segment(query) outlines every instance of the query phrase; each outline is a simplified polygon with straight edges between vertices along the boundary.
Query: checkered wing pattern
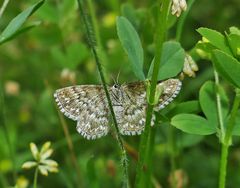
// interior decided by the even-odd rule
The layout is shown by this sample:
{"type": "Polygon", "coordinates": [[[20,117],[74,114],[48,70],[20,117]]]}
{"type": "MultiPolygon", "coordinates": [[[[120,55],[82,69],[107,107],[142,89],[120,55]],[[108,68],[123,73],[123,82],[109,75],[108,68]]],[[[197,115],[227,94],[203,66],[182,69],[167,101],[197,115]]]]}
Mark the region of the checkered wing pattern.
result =
{"type": "Polygon", "coordinates": [[[109,116],[109,112],[104,90],[102,86],[90,85],[82,85],[78,86],[72,86],[60,89],[55,92],[54,96],[58,106],[63,114],[72,119],[77,121],[77,131],[83,136],[88,139],[94,139],[99,138],[107,134],[109,130],[108,122],[109,116]]]}
{"type": "MultiPolygon", "coordinates": [[[[109,118],[110,114],[106,97],[103,87],[95,85],[81,85],[79,86],[72,86],[60,89],[55,92],[54,97],[61,112],[68,117],[76,121],[77,121],[77,131],[83,136],[88,139],[94,139],[99,138],[107,134],[109,130],[109,118]]],[[[122,135],[133,135],[140,134],[144,130],[146,109],[147,108],[146,89],[145,82],[132,82],[134,83],[125,84],[121,86],[114,87],[108,87],[109,91],[120,132],[122,135]]],[[[163,90],[161,97],[160,95],[159,103],[155,106],[154,110],[157,111],[164,108],[167,105],[176,97],[180,90],[181,86],[181,82],[177,79],[170,79],[159,83],[158,86],[162,86],[163,90]]],[[[152,123],[153,125],[154,118],[153,116],[152,123]]]]}
{"type": "MultiPolygon", "coordinates": [[[[120,132],[124,135],[133,135],[140,134],[144,129],[147,103],[146,94],[146,87],[144,82],[136,82],[128,84],[122,86],[123,90],[123,95],[126,95],[125,99],[126,100],[122,102],[122,106],[118,106],[114,107],[116,114],[117,119],[120,132]]],[[[158,82],[158,86],[163,86],[163,91],[160,97],[159,102],[153,110],[158,111],[166,106],[176,97],[180,90],[181,84],[180,80],[176,79],[170,79],[162,82],[158,82]]],[[[151,124],[154,125],[155,116],[153,116],[151,124]]]]}

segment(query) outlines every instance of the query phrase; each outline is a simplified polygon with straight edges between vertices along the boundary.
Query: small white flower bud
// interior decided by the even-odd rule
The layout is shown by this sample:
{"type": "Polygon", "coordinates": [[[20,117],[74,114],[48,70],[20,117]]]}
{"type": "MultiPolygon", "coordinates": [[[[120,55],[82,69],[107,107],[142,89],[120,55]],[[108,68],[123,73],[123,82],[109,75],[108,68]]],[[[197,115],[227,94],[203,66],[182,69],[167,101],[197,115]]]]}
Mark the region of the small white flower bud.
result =
{"type": "Polygon", "coordinates": [[[179,0],[179,4],[181,9],[184,11],[186,11],[187,7],[186,1],[184,0],[179,0]]]}
{"type": "Polygon", "coordinates": [[[184,62],[183,73],[190,77],[195,77],[195,72],[198,71],[198,67],[197,65],[190,55],[186,54],[184,62]]]}
{"type": "Polygon", "coordinates": [[[182,11],[186,11],[187,7],[187,5],[186,0],[173,0],[172,3],[171,13],[174,15],[176,15],[178,17],[180,16],[182,11]]]}

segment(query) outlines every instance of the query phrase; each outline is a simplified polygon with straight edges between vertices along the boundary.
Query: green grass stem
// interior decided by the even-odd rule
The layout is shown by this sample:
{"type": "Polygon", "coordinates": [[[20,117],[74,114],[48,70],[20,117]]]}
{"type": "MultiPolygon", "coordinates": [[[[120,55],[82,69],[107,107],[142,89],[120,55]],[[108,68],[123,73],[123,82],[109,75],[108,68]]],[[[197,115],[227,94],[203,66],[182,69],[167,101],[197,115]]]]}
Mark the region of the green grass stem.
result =
{"type": "Polygon", "coordinates": [[[2,5],[0,9],[0,20],[2,16],[10,0],[4,0],[2,5]]]}
{"type": "Polygon", "coordinates": [[[70,134],[68,128],[67,124],[62,114],[62,112],[61,114],[59,110],[58,112],[58,115],[60,119],[61,124],[63,129],[64,135],[66,139],[68,148],[69,150],[72,164],[74,167],[77,173],[77,178],[78,182],[77,183],[79,188],[82,187],[81,178],[82,180],[81,175],[81,171],[78,164],[77,159],[74,148],[73,142],[70,134]]]}
{"type": "Polygon", "coordinates": [[[150,128],[150,127],[153,111],[153,105],[154,101],[157,82],[158,73],[159,71],[160,63],[162,52],[162,47],[164,42],[166,38],[167,26],[167,19],[171,1],[169,0],[164,0],[166,1],[159,2],[159,6],[158,19],[156,28],[155,39],[155,57],[154,62],[153,73],[151,79],[149,102],[147,109],[146,116],[146,118],[145,129],[141,138],[139,149],[139,160],[137,166],[136,178],[135,183],[135,187],[139,187],[138,188],[142,187],[147,188],[145,187],[150,187],[151,183],[151,162],[153,151],[154,148],[152,144],[154,143],[154,138],[150,137],[155,134],[152,132],[155,130],[150,128]]]}
{"type": "Polygon", "coordinates": [[[37,166],[34,173],[34,177],[33,188],[37,188],[37,184],[38,174],[39,169],[38,171],[38,167],[37,166]]]}
{"type": "Polygon", "coordinates": [[[82,0],[78,0],[79,10],[85,27],[87,36],[89,41],[88,41],[94,57],[95,58],[95,62],[97,66],[102,83],[106,96],[113,121],[114,126],[116,135],[116,138],[121,150],[121,159],[123,167],[123,187],[129,187],[128,172],[128,165],[127,154],[125,149],[123,143],[117,123],[116,117],[114,112],[112,102],[110,98],[110,95],[108,91],[107,86],[103,72],[102,66],[96,49],[93,33],[93,31],[85,13],[82,0]]]}
{"type": "Polygon", "coordinates": [[[223,121],[222,107],[221,102],[220,96],[219,89],[220,86],[218,73],[214,70],[215,84],[216,98],[218,118],[219,127],[220,131],[220,139],[221,143],[224,142],[225,134],[225,129],[223,121]]]}
{"type": "Polygon", "coordinates": [[[4,133],[8,148],[9,152],[9,155],[12,163],[13,169],[13,179],[16,183],[17,178],[16,161],[16,159],[12,143],[10,137],[9,131],[7,125],[6,126],[5,113],[5,108],[4,95],[2,73],[2,71],[0,71],[1,76],[0,77],[1,81],[0,79],[0,126],[4,127],[3,128],[4,133]]]}
{"type": "Polygon", "coordinates": [[[235,121],[239,107],[240,103],[240,90],[238,89],[236,89],[236,94],[234,100],[233,105],[228,122],[227,121],[226,133],[224,138],[224,142],[222,143],[221,154],[220,167],[219,184],[219,188],[225,188],[226,186],[227,167],[228,153],[229,145],[230,147],[231,143],[232,133],[235,125],[235,121]]]}
{"type": "MultiPolygon", "coordinates": [[[[2,74],[3,76],[3,72],[4,71],[0,70],[0,89],[0,125],[3,126],[4,132],[5,132],[4,134],[6,138],[7,146],[8,144],[9,153],[13,166],[13,178],[16,183],[17,176],[16,163],[15,154],[14,156],[13,146],[12,146],[10,138],[8,129],[6,125],[5,116],[5,104],[4,100],[3,79],[2,74]]],[[[9,2],[9,0],[4,0],[2,5],[0,9],[0,19],[1,19],[4,12],[9,2]]]]}

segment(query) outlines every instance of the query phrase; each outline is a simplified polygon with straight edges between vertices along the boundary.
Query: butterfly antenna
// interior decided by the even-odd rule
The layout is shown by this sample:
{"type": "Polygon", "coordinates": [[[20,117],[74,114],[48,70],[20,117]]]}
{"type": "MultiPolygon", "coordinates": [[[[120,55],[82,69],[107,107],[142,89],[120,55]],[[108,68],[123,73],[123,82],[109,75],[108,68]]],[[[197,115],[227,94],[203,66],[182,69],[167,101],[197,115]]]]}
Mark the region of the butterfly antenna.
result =
{"type": "Polygon", "coordinates": [[[111,74],[111,77],[114,82],[114,84],[118,84],[117,83],[113,76],[111,74]]]}
{"type": "Polygon", "coordinates": [[[119,78],[121,71],[121,69],[120,69],[117,76],[117,84],[119,84],[119,78]]]}

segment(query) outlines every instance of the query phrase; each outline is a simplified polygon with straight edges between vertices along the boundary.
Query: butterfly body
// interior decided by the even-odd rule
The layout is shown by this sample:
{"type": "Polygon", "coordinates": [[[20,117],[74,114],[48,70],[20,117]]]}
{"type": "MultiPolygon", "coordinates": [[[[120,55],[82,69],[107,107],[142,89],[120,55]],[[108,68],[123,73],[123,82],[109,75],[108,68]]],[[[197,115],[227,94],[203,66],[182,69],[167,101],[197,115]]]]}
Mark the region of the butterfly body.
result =
{"type": "MultiPolygon", "coordinates": [[[[110,112],[104,89],[101,85],[77,85],[63,88],[55,91],[54,96],[61,112],[69,118],[77,121],[77,131],[83,136],[88,139],[94,139],[99,138],[107,134],[109,130],[109,126],[110,112]]],[[[133,135],[140,134],[144,130],[146,109],[147,105],[146,87],[145,82],[141,81],[122,85],[116,84],[111,87],[107,87],[109,92],[120,133],[124,135],[133,135]]],[[[176,97],[180,90],[181,86],[181,82],[177,79],[167,79],[169,80],[157,83],[163,87],[163,91],[158,103],[154,109],[159,110],[163,108],[171,102],[176,97]]]]}

